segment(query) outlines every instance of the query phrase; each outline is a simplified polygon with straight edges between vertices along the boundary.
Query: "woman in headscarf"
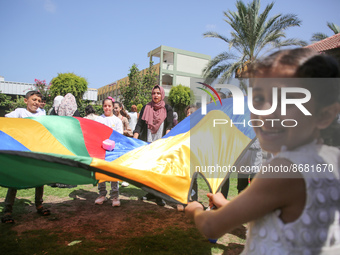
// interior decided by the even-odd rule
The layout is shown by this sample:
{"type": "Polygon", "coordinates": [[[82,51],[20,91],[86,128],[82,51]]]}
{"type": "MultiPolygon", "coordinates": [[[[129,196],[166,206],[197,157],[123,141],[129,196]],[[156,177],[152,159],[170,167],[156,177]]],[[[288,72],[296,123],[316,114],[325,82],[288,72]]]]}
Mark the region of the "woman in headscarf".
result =
{"type": "Polygon", "coordinates": [[[58,115],[58,110],[62,100],[63,100],[64,97],[60,95],[59,95],[54,98],[54,99],[52,108],[49,110],[48,115],[58,115]]]}
{"type": "MultiPolygon", "coordinates": [[[[70,93],[69,93],[65,95],[65,96],[61,101],[61,102],[56,112],[58,116],[68,116],[72,117],[73,116],[80,117],[80,114],[77,109],[77,106],[75,97],[70,93]]],[[[71,185],[59,183],[57,183],[49,185],[53,187],[66,188],[70,188],[77,187],[77,185],[71,185]]]]}
{"type": "Polygon", "coordinates": [[[137,124],[133,133],[133,138],[138,138],[144,141],[151,142],[161,138],[170,131],[173,125],[173,111],[171,107],[164,102],[165,93],[163,88],[157,84],[152,90],[152,101],[145,105],[141,110],[137,124]]]}
{"type": "MultiPolygon", "coordinates": [[[[145,105],[141,110],[138,120],[137,124],[133,133],[133,137],[149,142],[153,142],[162,137],[170,131],[173,125],[173,111],[171,107],[164,102],[165,93],[163,88],[157,84],[152,90],[152,101],[145,105]]],[[[161,206],[165,206],[165,201],[159,197],[157,197],[149,193],[140,199],[145,200],[156,200],[157,205],[161,206]]]]}
{"type": "Polygon", "coordinates": [[[80,117],[80,114],[77,109],[77,105],[75,97],[70,93],[69,93],[65,95],[65,96],[61,102],[61,103],[58,110],[58,115],[61,116],[73,116],[80,117]]]}

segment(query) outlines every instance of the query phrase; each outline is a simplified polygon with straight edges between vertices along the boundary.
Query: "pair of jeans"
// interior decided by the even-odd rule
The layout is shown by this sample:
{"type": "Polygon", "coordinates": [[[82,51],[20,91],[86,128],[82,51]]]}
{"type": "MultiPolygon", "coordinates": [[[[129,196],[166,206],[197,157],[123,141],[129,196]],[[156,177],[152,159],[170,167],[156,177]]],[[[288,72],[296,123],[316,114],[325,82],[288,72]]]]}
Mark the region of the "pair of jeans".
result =
{"type": "MultiPolygon", "coordinates": [[[[119,196],[119,182],[109,182],[111,183],[111,187],[110,196],[112,198],[118,198],[119,196]]],[[[99,195],[102,196],[106,196],[107,194],[106,186],[106,182],[102,182],[98,184],[99,195]]]]}

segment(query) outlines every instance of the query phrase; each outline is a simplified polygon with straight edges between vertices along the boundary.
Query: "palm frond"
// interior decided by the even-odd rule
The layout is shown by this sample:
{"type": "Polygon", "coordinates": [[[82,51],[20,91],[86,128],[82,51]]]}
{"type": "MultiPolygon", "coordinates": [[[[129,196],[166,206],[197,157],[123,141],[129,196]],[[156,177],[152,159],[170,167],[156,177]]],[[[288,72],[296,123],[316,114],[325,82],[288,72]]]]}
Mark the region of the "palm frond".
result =
{"type": "Polygon", "coordinates": [[[275,42],[275,47],[278,48],[284,47],[287,46],[302,46],[300,47],[306,46],[308,45],[306,41],[301,40],[293,38],[289,38],[291,39],[282,40],[281,42],[281,40],[277,42],[275,42]]]}
{"type": "Polygon", "coordinates": [[[225,61],[233,60],[237,58],[236,56],[230,53],[226,52],[222,52],[222,53],[218,55],[214,58],[208,62],[207,66],[203,69],[203,74],[202,72],[203,77],[210,77],[210,73],[211,73],[213,68],[219,65],[225,61]]]}
{"type": "Polygon", "coordinates": [[[340,33],[340,27],[337,25],[333,23],[327,22],[327,26],[335,33],[333,34],[337,34],[340,33]]]}
{"type": "Polygon", "coordinates": [[[232,64],[230,64],[228,68],[222,75],[219,81],[221,83],[228,81],[233,77],[237,70],[240,70],[238,69],[242,68],[243,64],[241,61],[237,61],[232,64]]]}
{"type": "Polygon", "coordinates": [[[224,74],[229,72],[228,70],[230,69],[231,65],[232,64],[228,63],[226,64],[222,64],[217,66],[210,70],[210,71],[205,77],[205,81],[213,79],[214,80],[218,78],[221,74],[224,74]]]}
{"type": "MultiPolygon", "coordinates": [[[[314,33],[311,38],[311,41],[314,42],[320,41],[325,39],[329,37],[329,36],[323,33],[317,32],[319,33],[314,33]]],[[[340,33],[340,27],[337,25],[333,23],[327,22],[327,26],[335,33],[333,34],[337,34],[340,33]]]]}
{"type": "Polygon", "coordinates": [[[268,3],[260,14],[260,0],[254,0],[247,4],[240,0],[236,0],[236,11],[228,10],[224,12],[224,20],[232,29],[228,37],[212,32],[205,33],[203,37],[211,37],[221,39],[227,43],[230,51],[236,52],[238,56],[233,56],[223,53],[212,59],[204,70],[204,77],[218,77],[215,75],[221,75],[221,80],[227,80],[236,73],[242,73],[246,65],[255,61],[258,56],[262,51],[276,47],[280,47],[296,45],[303,46],[307,43],[297,39],[286,39],[285,31],[291,27],[300,26],[301,22],[295,14],[288,14],[284,15],[280,14],[270,17],[269,14],[274,5],[274,2],[268,3]],[[233,64],[231,60],[237,60],[233,64]]]}
{"type": "Polygon", "coordinates": [[[314,33],[312,36],[311,41],[314,42],[320,41],[326,39],[328,36],[326,34],[322,33],[314,33]]]}
{"type": "Polygon", "coordinates": [[[215,32],[209,32],[211,31],[204,33],[203,36],[207,38],[209,37],[216,38],[220,39],[228,43],[229,43],[229,39],[225,37],[224,36],[219,34],[215,32]]]}

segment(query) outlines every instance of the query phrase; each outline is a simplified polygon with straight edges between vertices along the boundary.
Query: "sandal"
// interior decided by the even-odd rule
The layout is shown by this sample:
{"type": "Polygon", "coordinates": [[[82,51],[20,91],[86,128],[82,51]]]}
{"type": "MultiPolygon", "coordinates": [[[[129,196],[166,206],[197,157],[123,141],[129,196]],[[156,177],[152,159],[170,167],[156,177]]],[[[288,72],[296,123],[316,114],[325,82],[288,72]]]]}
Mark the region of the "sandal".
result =
{"type": "Polygon", "coordinates": [[[1,219],[1,222],[4,223],[9,224],[13,224],[15,223],[14,219],[13,219],[11,214],[9,213],[5,214],[1,219]]]}
{"type": "Polygon", "coordinates": [[[45,208],[41,207],[42,208],[37,209],[37,213],[42,216],[46,216],[50,215],[50,210],[49,210],[45,208]]]}

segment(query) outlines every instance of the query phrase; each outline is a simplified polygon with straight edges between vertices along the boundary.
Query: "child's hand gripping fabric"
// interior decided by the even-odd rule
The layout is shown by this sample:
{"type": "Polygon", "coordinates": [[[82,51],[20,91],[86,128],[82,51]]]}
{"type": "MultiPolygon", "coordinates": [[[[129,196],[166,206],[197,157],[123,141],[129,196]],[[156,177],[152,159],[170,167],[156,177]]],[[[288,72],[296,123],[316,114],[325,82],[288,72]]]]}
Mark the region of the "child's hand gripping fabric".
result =
{"type": "Polygon", "coordinates": [[[223,206],[229,202],[223,195],[223,194],[219,192],[219,193],[214,194],[210,193],[207,194],[207,196],[209,199],[209,207],[212,208],[219,208],[223,206]]]}

